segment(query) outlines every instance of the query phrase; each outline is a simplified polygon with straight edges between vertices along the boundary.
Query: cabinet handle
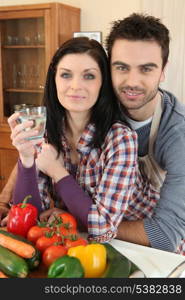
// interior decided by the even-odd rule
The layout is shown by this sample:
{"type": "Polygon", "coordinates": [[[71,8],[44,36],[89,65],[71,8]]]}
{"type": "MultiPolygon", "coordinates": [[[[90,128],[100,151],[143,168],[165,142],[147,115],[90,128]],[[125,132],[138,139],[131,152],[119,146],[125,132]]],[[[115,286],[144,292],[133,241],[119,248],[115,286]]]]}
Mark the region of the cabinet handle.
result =
{"type": "Polygon", "coordinates": [[[5,178],[5,176],[0,176],[0,180],[4,180],[5,178]]]}

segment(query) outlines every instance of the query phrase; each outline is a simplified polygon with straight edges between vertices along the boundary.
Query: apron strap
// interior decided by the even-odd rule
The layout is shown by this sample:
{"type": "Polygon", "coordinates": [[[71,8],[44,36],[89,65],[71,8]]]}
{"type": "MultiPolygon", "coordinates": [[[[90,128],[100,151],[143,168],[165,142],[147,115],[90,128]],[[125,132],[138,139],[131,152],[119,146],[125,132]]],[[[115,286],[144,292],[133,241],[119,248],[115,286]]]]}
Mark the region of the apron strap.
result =
{"type": "Polygon", "coordinates": [[[153,146],[156,139],[160,122],[163,109],[163,104],[161,94],[158,100],[157,104],[153,117],[151,128],[149,139],[149,155],[152,159],[153,157],[153,146]]]}
{"type": "Polygon", "coordinates": [[[153,168],[159,180],[161,185],[164,181],[166,173],[167,172],[162,169],[160,167],[154,158],[153,154],[153,150],[154,142],[155,142],[158,131],[159,126],[163,109],[163,106],[162,95],[160,94],[153,117],[150,134],[149,139],[149,149],[148,156],[151,162],[153,168]]]}

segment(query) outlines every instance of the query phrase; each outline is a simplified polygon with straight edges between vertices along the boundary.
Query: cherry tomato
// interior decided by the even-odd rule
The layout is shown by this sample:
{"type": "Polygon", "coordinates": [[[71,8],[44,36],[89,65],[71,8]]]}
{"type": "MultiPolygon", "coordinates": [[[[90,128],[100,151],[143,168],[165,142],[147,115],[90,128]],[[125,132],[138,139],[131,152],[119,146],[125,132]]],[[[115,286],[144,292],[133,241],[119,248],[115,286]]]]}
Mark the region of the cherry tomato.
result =
{"type": "Polygon", "coordinates": [[[67,238],[68,237],[70,238],[71,235],[76,236],[77,234],[77,233],[76,229],[68,229],[66,228],[62,225],[57,228],[57,232],[63,236],[67,238]]]}
{"type": "Polygon", "coordinates": [[[42,252],[47,248],[57,242],[61,242],[61,237],[56,234],[54,234],[50,237],[44,235],[37,239],[36,244],[35,243],[36,248],[42,252]]]}
{"type": "Polygon", "coordinates": [[[46,227],[42,227],[35,225],[37,226],[32,226],[29,230],[27,234],[27,239],[32,242],[35,243],[36,243],[37,239],[42,236],[47,232],[50,232],[51,230],[50,228],[46,227]]]}
{"type": "Polygon", "coordinates": [[[72,240],[68,239],[65,240],[65,247],[68,249],[72,247],[75,247],[80,245],[84,245],[84,246],[88,244],[87,240],[84,239],[80,237],[79,236],[76,240],[72,240]]]}
{"type": "Polygon", "coordinates": [[[62,221],[62,223],[67,224],[68,224],[69,228],[73,229],[71,228],[76,229],[77,227],[77,222],[75,218],[69,213],[65,212],[60,214],[59,213],[58,217],[61,217],[62,221]]]}
{"type": "Polygon", "coordinates": [[[64,246],[60,245],[52,245],[50,246],[44,250],[42,257],[42,260],[45,266],[46,265],[48,267],[58,258],[65,255],[66,253],[67,255],[67,250],[64,246]]]}

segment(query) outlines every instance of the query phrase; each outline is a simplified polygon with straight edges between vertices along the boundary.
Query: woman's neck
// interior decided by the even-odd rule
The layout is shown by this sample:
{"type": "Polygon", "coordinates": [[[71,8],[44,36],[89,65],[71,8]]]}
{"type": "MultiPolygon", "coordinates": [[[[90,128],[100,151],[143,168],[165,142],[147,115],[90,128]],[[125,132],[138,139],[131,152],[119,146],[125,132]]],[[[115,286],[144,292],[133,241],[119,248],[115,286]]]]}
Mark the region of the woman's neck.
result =
{"type": "Polygon", "coordinates": [[[77,114],[73,113],[72,115],[71,113],[67,115],[66,134],[66,136],[70,145],[76,148],[76,147],[81,136],[85,128],[89,121],[89,116],[82,114],[77,114]]]}

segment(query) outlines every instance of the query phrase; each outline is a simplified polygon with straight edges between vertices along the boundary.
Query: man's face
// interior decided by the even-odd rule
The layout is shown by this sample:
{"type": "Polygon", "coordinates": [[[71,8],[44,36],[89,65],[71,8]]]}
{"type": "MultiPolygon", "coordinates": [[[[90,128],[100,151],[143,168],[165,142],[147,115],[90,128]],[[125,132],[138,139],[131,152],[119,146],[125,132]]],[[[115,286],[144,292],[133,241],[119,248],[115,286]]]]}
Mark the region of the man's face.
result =
{"type": "Polygon", "coordinates": [[[158,91],[159,83],[164,80],[164,74],[162,68],[162,64],[161,47],[154,41],[131,41],[124,39],[120,39],[115,41],[112,49],[111,64],[111,70],[113,86],[118,99],[119,99],[122,104],[131,115],[143,110],[150,110],[152,106],[152,100],[156,99],[158,91]]]}

